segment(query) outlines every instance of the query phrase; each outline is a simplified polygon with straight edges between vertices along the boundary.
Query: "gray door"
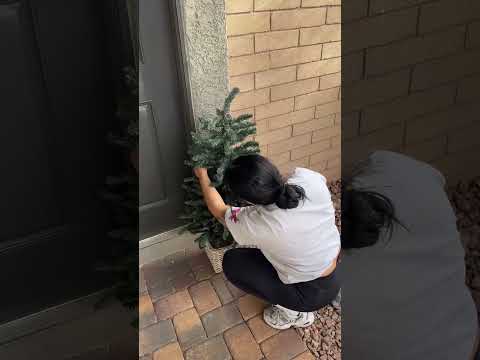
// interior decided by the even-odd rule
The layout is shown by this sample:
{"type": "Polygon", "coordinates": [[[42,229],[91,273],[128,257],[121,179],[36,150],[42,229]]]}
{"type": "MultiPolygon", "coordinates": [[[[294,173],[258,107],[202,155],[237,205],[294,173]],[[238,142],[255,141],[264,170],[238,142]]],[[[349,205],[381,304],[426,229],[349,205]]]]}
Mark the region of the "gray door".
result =
{"type": "Polygon", "coordinates": [[[0,283],[3,287],[0,302],[0,324],[89,293],[103,286],[99,273],[93,269],[101,247],[105,242],[105,219],[102,203],[98,196],[106,175],[102,163],[104,159],[108,121],[113,118],[114,111],[105,52],[105,44],[101,37],[103,19],[96,0],[71,0],[67,7],[62,0],[19,0],[15,1],[0,1],[0,52],[2,59],[0,70],[1,109],[0,152],[0,200],[0,283]]]}
{"type": "Polygon", "coordinates": [[[182,210],[183,194],[181,187],[186,170],[183,163],[185,158],[185,127],[183,103],[181,93],[179,66],[173,16],[172,1],[141,0],[139,11],[139,34],[140,50],[139,73],[139,105],[140,151],[139,157],[140,175],[139,201],[140,205],[140,239],[146,238],[176,227],[180,225],[179,216],[182,210]]]}

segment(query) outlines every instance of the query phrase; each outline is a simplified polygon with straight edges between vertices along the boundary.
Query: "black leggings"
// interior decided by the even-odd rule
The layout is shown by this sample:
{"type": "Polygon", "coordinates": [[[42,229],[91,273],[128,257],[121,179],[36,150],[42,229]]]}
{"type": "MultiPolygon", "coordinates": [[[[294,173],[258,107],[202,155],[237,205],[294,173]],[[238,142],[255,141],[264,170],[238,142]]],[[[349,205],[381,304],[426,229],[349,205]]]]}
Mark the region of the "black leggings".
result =
{"type": "Polygon", "coordinates": [[[303,312],[315,311],[328,304],[334,299],[340,290],[340,286],[335,271],[327,276],[310,281],[291,284],[285,284],[280,280],[276,271],[272,265],[265,257],[259,249],[247,248],[236,248],[226,252],[223,259],[223,268],[225,275],[229,281],[242,290],[246,292],[257,296],[272,304],[277,304],[292,310],[303,312]]]}

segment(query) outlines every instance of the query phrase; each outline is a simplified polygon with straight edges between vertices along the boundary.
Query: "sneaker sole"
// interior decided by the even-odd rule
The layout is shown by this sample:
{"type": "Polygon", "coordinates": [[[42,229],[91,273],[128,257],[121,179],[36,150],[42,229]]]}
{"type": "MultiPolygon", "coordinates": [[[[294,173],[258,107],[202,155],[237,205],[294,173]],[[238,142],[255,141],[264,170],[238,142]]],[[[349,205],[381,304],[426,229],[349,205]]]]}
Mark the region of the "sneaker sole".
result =
{"type": "Polygon", "coordinates": [[[265,316],[263,316],[264,322],[271,327],[278,330],[284,330],[288,329],[292,327],[296,327],[303,328],[311,326],[314,322],[314,320],[306,322],[307,323],[301,324],[290,324],[282,326],[274,325],[270,324],[266,319],[265,316]]]}

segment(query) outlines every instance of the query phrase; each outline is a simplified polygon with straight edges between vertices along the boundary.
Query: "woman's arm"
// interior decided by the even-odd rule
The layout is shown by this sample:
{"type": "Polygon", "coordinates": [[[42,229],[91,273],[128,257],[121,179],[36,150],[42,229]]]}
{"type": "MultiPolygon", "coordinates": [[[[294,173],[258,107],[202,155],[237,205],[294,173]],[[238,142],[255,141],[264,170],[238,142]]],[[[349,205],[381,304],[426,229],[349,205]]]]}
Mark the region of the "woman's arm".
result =
{"type": "Polygon", "coordinates": [[[211,182],[207,172],[207,169],[203,168],[195,168],[194,172],[198,179],[202,190],[203,196],[209,210],[216,219],[225,224],[225,214],[228,208],[221,196],[216,189],[212,186],[210,186],[211,182]]]}

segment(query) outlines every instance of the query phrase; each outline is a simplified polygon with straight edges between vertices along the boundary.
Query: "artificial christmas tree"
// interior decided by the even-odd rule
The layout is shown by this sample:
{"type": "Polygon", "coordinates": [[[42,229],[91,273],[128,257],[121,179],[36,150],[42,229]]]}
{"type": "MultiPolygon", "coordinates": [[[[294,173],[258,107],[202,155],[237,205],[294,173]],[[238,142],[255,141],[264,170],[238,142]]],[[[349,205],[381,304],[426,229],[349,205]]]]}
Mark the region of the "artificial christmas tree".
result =
{"type": "MultiPolygon", "coordinates": [[[[230,112],[230,105],[240,90],[234,88],[227,97],[224,103],[223,109],[218,109],[215,117],[211,119],[198,119],[197,130],[192,133],[192,143],[188,152],[190,159],[185,162],[189,167],[202,167],[207,168],[213,185],[227,202],[230,202],[228,189],[223,184],[224,173],[232,161],[239,156],[259,153],[259,146],[257,142],[250,140],[246,141],[246,138],[256,133],[256,127],[251,114],[244,114],[234,118],[230,112]]],[[[224,225],[212,216],[204,202],[199,183],[196,177],[186,178],[183,187],[186,193],[185,212],[182,218],[189,221],[185,229],[195,234],[201,234],[196,240],[201,248],[216,249],[231,246],[234,242],[233,238],[224,225]]]]}

